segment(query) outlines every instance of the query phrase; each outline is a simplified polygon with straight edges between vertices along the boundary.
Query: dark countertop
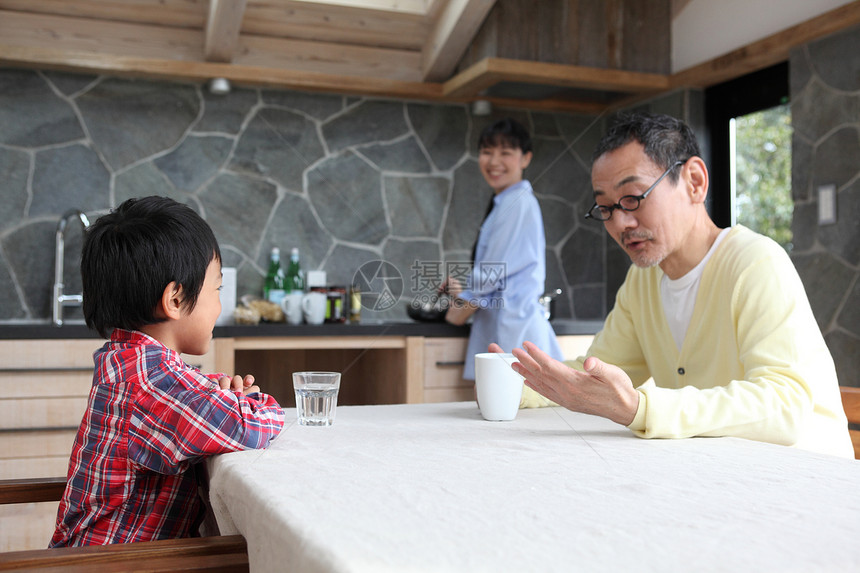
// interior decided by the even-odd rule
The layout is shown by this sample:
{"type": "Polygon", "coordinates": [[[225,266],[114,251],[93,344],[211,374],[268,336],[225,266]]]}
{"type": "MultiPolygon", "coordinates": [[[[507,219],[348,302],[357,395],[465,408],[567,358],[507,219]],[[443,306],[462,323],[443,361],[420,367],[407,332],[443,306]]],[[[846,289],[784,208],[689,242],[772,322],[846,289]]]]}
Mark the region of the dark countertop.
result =
{"type": "MultiPolygon", "coordinates": [[[[354,324],[290,325],[282,323],[251,325],[234,325],[216,326],[214,333],[215,338],[311,336],[385,336],[468,337],[469,329],[467,325],[459,327],[445,323],[420,323],[412,321],[400,322],[373,322],[354,324]]],[[[27,323],[0,323],[0,339],[10,340],[17,339],[68,339],[99,338],[98,334],[80,323],[66,324],[58,328],[47,322],[31,322],[27,323]]],[[[582,321],[566,319],[558,319],[551,322],[557,335],[596,334],[602,327],[604,321],[582,321]]]]}

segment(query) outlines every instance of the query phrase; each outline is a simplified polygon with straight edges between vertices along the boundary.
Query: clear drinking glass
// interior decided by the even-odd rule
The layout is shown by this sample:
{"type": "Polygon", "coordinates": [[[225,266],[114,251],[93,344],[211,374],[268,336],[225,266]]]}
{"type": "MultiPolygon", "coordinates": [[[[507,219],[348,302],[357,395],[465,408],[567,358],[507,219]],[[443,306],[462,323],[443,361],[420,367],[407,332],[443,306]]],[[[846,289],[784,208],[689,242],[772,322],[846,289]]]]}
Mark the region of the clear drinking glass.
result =
{"type": "Polygon", "coordinates": [[[337,372],[296,372],[292,374],[294,387],[297,412],[297,417],[299,424],[309,426],[329,426],[333,424],[335,418],[337,399],[341,378],[341,374],[337,372]]]}

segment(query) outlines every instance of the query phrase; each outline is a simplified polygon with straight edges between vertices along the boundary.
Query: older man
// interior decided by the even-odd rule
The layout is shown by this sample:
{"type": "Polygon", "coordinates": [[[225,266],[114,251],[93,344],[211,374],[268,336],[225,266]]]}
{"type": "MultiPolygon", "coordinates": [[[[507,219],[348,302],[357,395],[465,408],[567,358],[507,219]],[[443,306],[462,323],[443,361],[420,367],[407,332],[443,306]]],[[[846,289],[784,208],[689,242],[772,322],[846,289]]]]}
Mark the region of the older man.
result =
{"type": "Polygon", "coordinates": [[[800,279],[785,251],[774,242],[741,226],[720,230],[704,208],[710,179],[693,132],[682,121],[666,116],[635,114],[621,117],[595,149],[592,174],[595,203],[585,217],[600,222],[633,262],[602,331],[596,335],[587,357],[566,364],[555,360],[529,342],[513,352],[521,362],[514,368],[527,379],[524,395],[523,406],[545,405],[547,399],[572,410],[602,416],[629,427],[636,435],[648,438],[676,438],[696,436],[736,436],[853,458],[834,365],[813,315],[800,279]]]}

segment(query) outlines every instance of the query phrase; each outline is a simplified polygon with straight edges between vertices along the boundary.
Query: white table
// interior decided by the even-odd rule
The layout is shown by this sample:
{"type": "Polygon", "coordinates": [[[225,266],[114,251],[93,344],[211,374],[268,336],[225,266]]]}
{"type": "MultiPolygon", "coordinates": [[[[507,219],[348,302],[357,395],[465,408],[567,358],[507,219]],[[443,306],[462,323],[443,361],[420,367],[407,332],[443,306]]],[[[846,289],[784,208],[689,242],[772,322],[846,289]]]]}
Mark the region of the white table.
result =
{"type": "Polygon", "coordinates": [[[302,427],[295,423],[295,410],[287,410],[289,425],[268,450],[218,455],[209,462],[211,500],[222,534],[241,533],[247,540],[252,571],[350,572],[453,571],[860,571],[860,462],[738,439],[642,440],[609,421],[557,408],[521,411],[513,422],[484,422],[473,402],[439,404],[339,407],[334,427],[302,427]]]}

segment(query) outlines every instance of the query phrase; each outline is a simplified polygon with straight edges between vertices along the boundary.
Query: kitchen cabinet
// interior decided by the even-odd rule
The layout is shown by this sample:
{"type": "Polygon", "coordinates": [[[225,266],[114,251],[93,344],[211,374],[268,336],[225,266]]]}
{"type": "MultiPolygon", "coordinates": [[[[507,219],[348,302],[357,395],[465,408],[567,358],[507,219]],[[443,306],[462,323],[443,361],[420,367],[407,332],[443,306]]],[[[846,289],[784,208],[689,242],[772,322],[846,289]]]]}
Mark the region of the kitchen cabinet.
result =
{"type": "Polygon", "coordinates": [[[97,339],[68,340],[0,340],[0,459],[0,479],[12,479],[28,477],[49,477],[65,475],[72,441],[85,409],[93,372],[92,353],[104,343],[97,339]]]}
{"type": "Polygon", "coordinates": [[[295,406],[291,375],[294,371],[317,370],[342,372],[338,403],[346,405],[421,402],[420,363],[414,359],[419,355],[423,337],[401,336],[359,336],[255,337],[223,338],[215,340],[216,370],[223,373],[253,374],[264,392],[271,393],[285,409],[295,406]]]}
{"type": "Polygon", "coordinates": [[[423,371],[423,402],[445,402],[475,400],[473,380],[464,380],[462,376],[468,339],[461,337],[443,338],[426,338],[424,344],[423,371]]]}
{"type": "MultiPolygon", "coordinates": [[[[76,431],[86,406],[86,400],[92,381],[92,352],[102,344],[102,340],[87,339],[83,340],[0,340],[0,460],[0,479],[64,476],[67,471],[69,456],[76,431]]],[[[0,551],[46,547],[54,528],[58,501],[0,506],[0,551]]]]}

